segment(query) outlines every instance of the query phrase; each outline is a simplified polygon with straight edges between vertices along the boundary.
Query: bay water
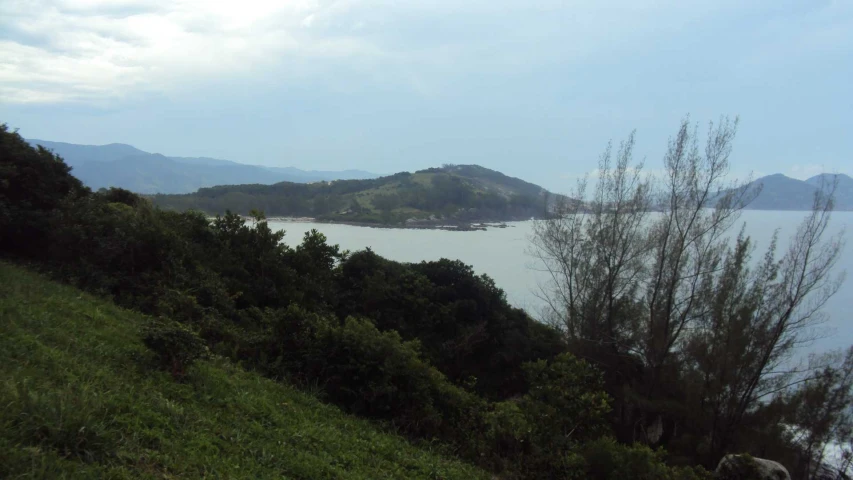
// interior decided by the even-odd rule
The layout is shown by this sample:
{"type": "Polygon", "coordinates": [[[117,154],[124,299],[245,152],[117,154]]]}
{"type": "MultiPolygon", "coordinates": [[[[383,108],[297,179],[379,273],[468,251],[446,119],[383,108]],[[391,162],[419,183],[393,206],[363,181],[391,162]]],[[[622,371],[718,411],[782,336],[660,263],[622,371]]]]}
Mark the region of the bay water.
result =
{"type": "MultiPolygon", "coordinates": [[[[548,278],[530,252],[530,237],[533,231],[533,221],[507,222],[507,228],[490,228],[485,231],[458,231],[375,228],[299,221],[269,221],[270,227],[275,230],[285,230],[285,242],[292,246],[299,244],[305,232],[315,229],[325,235],[329,243],[339,245],[342,249],[354,251],[369,247],[378,254],[389,259],[404,262],[418,262],[443,258],[458,259],[472,266],[477,274],[486,273],[504,290],[510,303],[526,310],[536,318],[544,305],[537,294],[548,278]]],[[[783,253],[788,241],[808,212],[774,211],[744,211],[735,229],[746,224],[746,232],[755,242],[757,249],[754,256],[760,260],[775,231],[779,234],[778,256],[783,253]]],[[[823,307],[829,319],[822,327],[822,336],[809,347],[813,352],[845,347],[853,344],[853,279],[847,279],[837,294],[823,307]]],[[[845,229],[849,239],[853,225],[853,212],[834,212],[827,237],[845,229]]],[[[853,277],[853,242],[848,242],[834,273],[846,270],[853,277]]]]}

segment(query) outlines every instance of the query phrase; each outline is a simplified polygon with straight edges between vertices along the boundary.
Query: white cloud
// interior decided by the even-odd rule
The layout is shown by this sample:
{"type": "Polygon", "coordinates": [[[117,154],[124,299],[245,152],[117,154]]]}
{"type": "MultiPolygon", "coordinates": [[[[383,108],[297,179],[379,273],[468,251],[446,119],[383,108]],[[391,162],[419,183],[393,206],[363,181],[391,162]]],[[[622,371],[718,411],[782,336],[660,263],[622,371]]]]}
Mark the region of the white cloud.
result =
{"type": "MultiPolygon", "coordinates": [[[[278,81],[315,74],[340,65],[352,66],[370,81],[400,83],[416,94],[429,95],[455,83],[453,79],[470,71],[478,74],[523,72],[537,65],[568,63],[578,65],[578,77],[583,75],[585,62],[603,63],[618,61],[621,55],[643,56],[664,44],[668,34],[690,34],[694,26],[721,16],[772,8],[772,1],[754,9],[736,0],[708,0],[685,2],[678,0],[616,1],[568,0],[244,0],[2,0],[0,8],[0,103],[100,102],[191,88],[209,79],[236,76],[259,78],[268,75],[278,81]]],[[[836,6],[809,17],[810,32],[826,27],[827,11],[839,17],[836,6]]],[[[837,44],[843,28],[827,31],[814,42],[837,44]]],[[[771,58],[763,48],[741,55],[752,63],[755,56],[771,58]]],[[[771,27],[766,40],[776,39],[779,33],[771,27]]],[[[344,83],[352,80],[332,75],[330,81],[344,83]]]]}
{"type": "Polygon", "coordinates": [[[122,1],[65,0],[61,1],[13,1],[0,6],[0,29],[13,33],[0,42],[0,102],[23,103],[112,100],[143,92],[160,92],[182,87],[204,77],[247,74],[284,57],[359,57],[379,54],[378,49],[363,40],[343,34],[310,35],[307,31],[313,16],[330,8],[310,0],[280,2],[256,0],[227,1],[187,0],[122,1]]]}

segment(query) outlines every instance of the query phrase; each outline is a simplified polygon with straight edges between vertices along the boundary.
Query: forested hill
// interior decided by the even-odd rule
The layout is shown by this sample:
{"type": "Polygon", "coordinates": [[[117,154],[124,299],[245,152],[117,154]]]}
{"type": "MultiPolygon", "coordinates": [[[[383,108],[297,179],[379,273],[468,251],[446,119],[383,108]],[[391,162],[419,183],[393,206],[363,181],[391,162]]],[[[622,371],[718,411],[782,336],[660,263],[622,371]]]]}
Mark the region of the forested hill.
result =
{"type": "Polygon", "coordinates": [[[192,194],[176,195],[155,195],[153,201],[163,207],[179,210],[197,209],[212,214],[223,214],[226,210],[245,215],[257,209],[269,216],[311,216],[322,220],[386,224],[413,224],[435,222],[501,221],[539,217],[544,213],[549,194],[543,187],[476,165],[445,165],[440,168],[432,168],[411,173],[405,172],[374,179],[360,180],[343,180],[305,184],[283,182],[272,185],[232,185],[203,188],[192,194]]]}

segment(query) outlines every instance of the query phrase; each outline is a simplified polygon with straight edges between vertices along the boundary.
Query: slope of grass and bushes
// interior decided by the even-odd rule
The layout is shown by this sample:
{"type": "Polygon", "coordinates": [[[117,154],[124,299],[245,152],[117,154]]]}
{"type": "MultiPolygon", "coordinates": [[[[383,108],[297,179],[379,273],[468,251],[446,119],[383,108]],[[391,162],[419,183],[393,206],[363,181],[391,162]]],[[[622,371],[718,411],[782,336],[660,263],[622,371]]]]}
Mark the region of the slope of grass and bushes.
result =
{"type": "Polygon", "coordinates": [[[254,208],[272,216],[302,216],[315,217],[319,220],[376,224],[425,224],[447,222],[515,220],[543,216],[549,196],[546,190],[538,186],[477,165],[446,165],[412,173],[404,172],[380,178],[364,180],[343,180],[305,184],[285,182],[269,185],[226,185],[200,189],[194,193],[182,195],[157,195],[153,197],[154,203],[165,208],[180,210],[196,209],[212,214],[223,214],[227,211],[248,215],[254,208]]]}
{"type": "Polygon", "coordinates": [[[155,320],[7,263],[0,263],[0,379],[0,478],[241,478],[364,479],[385,478],[464,479],[489,478],[484,471],[409,444],[406,440],[349,415],[287,385],[247,372],[221,357],[196,362],[178,383],[169,372],[156,369],[156,355],[145,347],[140,336],[155,320]]]}
{"type": "Polygon", "coordinates": [[[278,467],[295,478],[345,478],[343,471],[374,478],[443,478],[480,472],[400,444],[395,458],[390,445],[404,437],[415,445],[428,446],[507,479],[695,479],[707,476],[701,468],[668,466],[665,451],[611,441],[611,401],[601,371],[570,353],[561,333],[509,305],[501,288],[460,261],[447,259],[410,265],[389,261],[371,251],[343,252],[314,230],[297,245],[286,245],[257,211],[249,221],[229,212],[210,220],[204,213],[166,211],[124,189],[92,192],[76,179],[62,159],[44,149],[35,149],[3,125],[0,136],[0,252],[7,261],[24,264],[122,308],[5,266],[3,315],[6,379],[2,457],[14,472],[47,477],[57,470],[82,477],[110,473],[152,477],[264,476],[278,467]],[[384,436],[292,389],[311,390],[320,400],[400,436],[384,436]],[[375,442],[377,464],[365,456],[375,442]],[[297,419],[290,417],[297,405],[304,406],[297,419]],[[420,470],[431,463],[436,471],[420,470]]]}

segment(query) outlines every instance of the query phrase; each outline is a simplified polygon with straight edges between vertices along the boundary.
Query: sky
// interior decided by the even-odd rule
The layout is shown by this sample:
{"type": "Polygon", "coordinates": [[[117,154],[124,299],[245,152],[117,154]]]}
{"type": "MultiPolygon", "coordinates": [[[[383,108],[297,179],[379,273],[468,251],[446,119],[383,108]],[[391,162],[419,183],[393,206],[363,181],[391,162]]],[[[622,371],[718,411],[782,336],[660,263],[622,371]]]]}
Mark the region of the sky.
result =
{"type": "Polygon", "coordinates": [[[801,179],[825,171],[853,174],[853,0],[463,0],[3,0],[0,4],[0,120],[29,138],[85,144],[128,143],[146,151],[176,156],[206,156],[253,164],[327,170],[355,168],[381,173],[408,171],[449,163],[476,163],[563,193],[595,166],[609,139],[618,142],[636,129],[636,157],[652,170],[659,167],[668,140],[686,114],[703,128],[724,115],[741,117],[732,159],[732,177],[781,173],[801,179]]]}

